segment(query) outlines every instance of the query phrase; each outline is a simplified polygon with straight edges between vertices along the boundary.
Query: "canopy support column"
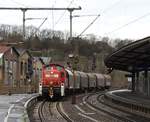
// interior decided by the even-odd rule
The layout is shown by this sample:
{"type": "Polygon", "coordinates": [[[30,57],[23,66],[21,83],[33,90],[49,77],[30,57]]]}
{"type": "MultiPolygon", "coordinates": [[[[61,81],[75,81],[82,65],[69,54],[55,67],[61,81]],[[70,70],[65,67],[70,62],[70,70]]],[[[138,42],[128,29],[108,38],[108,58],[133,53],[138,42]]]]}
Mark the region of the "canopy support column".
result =
{"type": "Polygon", "coordinates": [[[144,80],[145,78],[144,83],[144,91],[147,96],[148,96],[148,73],[147,69],[145,69],[144,74],[144,80]]]}
{"type": "Polygon", "coordinates": [[[139,72],[137,70],[136,75],[136,91],[139,92],[139,72]]]}
{"type": "Polygon", "coordinates": [[[135,72],[132,72],[132,92],[135,92],[135,72]]]}

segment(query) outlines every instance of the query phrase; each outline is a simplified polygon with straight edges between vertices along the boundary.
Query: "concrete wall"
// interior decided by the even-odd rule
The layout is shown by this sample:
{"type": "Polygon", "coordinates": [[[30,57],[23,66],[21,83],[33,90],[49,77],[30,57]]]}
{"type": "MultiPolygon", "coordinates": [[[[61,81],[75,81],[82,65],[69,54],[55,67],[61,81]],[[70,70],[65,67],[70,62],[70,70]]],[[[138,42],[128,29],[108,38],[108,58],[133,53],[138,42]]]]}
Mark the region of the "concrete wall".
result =
{"type": "Polygon", "coordinates": [[[112,87],[119,88],[127,88],[128,84],[127,77],[126,79],[125,74],[128,74],[126,72],[118,71],[114,70],[111,74],[112,80],[112,87]]]}

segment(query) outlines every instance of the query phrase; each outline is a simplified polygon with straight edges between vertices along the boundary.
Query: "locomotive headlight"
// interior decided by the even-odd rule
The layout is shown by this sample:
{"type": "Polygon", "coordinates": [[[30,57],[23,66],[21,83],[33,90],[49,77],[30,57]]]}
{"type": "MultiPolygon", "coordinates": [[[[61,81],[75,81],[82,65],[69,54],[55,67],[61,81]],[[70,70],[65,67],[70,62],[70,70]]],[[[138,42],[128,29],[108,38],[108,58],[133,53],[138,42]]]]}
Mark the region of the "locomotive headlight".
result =
{"type": "Polygon", "coordinates": [[[54,74],[54,77],[57,78],[59,77],[58,74],[54,74]]]}
{"type": "Polygon", "coordinates": [[[58,78],[60,76],[57,74],[45,74],[45,77],[48,78],[58,78]]]}
{"type": "Polygon", "coordinates": [[[50,75],[49,74],[45,74],[45,77],[50,77],[50,75]]]}

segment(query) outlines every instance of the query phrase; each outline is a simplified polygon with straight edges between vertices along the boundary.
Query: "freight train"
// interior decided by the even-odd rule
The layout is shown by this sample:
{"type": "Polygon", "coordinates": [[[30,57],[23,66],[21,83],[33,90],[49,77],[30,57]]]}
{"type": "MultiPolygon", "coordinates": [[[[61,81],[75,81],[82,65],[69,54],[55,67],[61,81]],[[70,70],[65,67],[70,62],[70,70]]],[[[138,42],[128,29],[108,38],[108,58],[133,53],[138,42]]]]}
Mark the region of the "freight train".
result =
{"type": "Polygon", "coordinates": [[[111,85],[111,78],[109,75],[96,73],[87,73],[79,71],[72,71],[68,69],[67,70],[64,66],[57,64],[50,64],[48,65],[44,65],[42,69],[42,79],[40,83],[39,84],[39,94],[43,96],[48,96],[52,98],[55,97],[59,96],[62,97],[71,92],[73,92],[73,90],[77,91],[78,90],[82,91],[94,89],[108,89],[111,85]]]}

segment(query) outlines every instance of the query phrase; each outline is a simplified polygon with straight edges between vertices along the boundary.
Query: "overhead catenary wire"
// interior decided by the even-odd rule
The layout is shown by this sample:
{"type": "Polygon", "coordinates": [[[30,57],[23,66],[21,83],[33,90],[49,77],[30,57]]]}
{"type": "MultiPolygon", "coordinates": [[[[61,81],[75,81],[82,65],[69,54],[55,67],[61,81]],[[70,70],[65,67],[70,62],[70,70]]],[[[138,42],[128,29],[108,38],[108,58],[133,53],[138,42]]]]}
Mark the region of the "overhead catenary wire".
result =
{"type": "Polygon", "coordinates": [[[38,31],[40,29],[42,25],[46,22],[47,18],[45,18],[38,28],[38,31]]]}
{"type": "Polygon", "coordinates": [[[39,8],[41,7],[37,8],[36,7],[32,8],[30,6],[30,8],[16,7],[0,7],[0,10],[21,10],[23,13],[23,41],[25,38],[25,12],[28,10],[37,10],[35,11],[40,10],[81,10],[81,9],[80,5],[78,8],[39,8]]]}
{"type": "Polygon", "coordinates": [[[38,27],[35,32],[34,32],[30,35],[35,35],[37,32],[46,21],[48,18],[27,18],[24,20],[28,20],[39,19],[44,19],[42,22],[38,27]]]}
{"type": "MultiPolygon", "coordinates": [[[[76,3],[78,0],[74,0],[73,4],[76,6],[78,6],[78,4],[76,3]]],[[[67,2],[70,2],[71,0],[66,0],[67,2]]],[[[79,1],[81,1],[79,0],[79,1]]]]}
{"type": "Polygon", "coordinates": [[[18,5],[24,6],[22,7],[30,7],[26,5],[21,3],[14,0],[9,0],[18,5]]]}
{"type": "MultiPolygon", "coordinates": [[[[103,14],[109,11],[121,1],[122,0],[119,0],[113,4],[105,9],[104,10],[102,13],[103,14]]],[[[81,33],[81,35],[80,33],[77,37],[81,36],[93,23],[97,20],[100,15],[99,15],[95,18],[97,19],[93,19],[95,20],[87,26],[81,33]]],[[[72,17],[81,17],[92,16],[96,16],[94,15],[83,15],[79,16],[81,15],[77,16],[79,15],[75,15],[72,17]]]]}
{"type": "Polygon", "coordinates": [[[108,35],[113,33],[127,26],[129,26],[129,25],[134,23],[150,15],[150,11],[149,13],[143,15],[125,24],[111,31],[104,34],[104,35],[108,35]]]}
{"type": "MultiPolygon", "coordinates": [[[[54,25],[55,26],[58,24],[65,14],[66,12],[66,10],[65,10],[58,19],[54,25]]],[[[69,4],[67,8],[69,8],[72,4],[74,1],[75,0],[72,0],[69,4]]]]}
{"type": "Polygon", "coordinates": [[[98,16],[99,15],[94,15],[90,14],[92,15],[74,15],[71,17],[88,17],[86,16],[90,17],[94,16],[98,16]]]}
{"type": "Polygon", "coordinates": [[[30,35],[36,35],[37,31],[39,31],[39,30],[45,22],[46,22],[47,18],[44,18],[43,22],[39,25],[35,32],[34,32],[30,35]]]}
{"type": "MultiPolygon", "coordinates": [[[[118,27],[111,31],[105,33],[103,34],[107,36],[111,34],[112,34],[117,31],[122,29],[123,28],[132,24],[150,15],[150,11],[149,13],[143,15],[137,18],[132,20],[127,23],[124,24],[119,27],[118,27]]],[[[112,6],[107,8],[107,9],[102,12],[105,13],[111,9],[113,7],[118,4],[121,0],[118,1],[112,5],[112,6]]]]}
{"type": "MultiPolygon", "coordinates": [[[[54,17],[53,11],[52,9],[52,17],[53,25],[52,23],[53,28],[52,26],[53,30],[54,28],[60,21],[66,12],[66,9],[64,12],[62,15],[63,16],[59,16],[61,17],[55,22],[57,23],[54,23],[54,19],[53,15],[54,17]]],[[[108,11],[122,0],[119,0],[113,4],[109,7],[108,7],[102,12],[104,13],[108,11]]],[[[17,4],[20,5],[25,6],[25,7],[27,6],[23,4],[15,1],[16,0],[9,0],[12,1],[17,4]]],[[[71,1],[66,0],[69,2],[70,2],[68,6],[69,9],[69,6],[75,1],[73,0],[69,0],[71,1]]],[[[54,3],[56,3],[56,0],[55,1],[54,3]]],[[[48,18],[48,17],[47,16],[47,18],[48,18]]]]}
{"type": "Polygon", "coordinates": [[[123,0],[118,0],[118,1],[109,6],[101,12],[103,14],[108,12],[109,11],[120,2],[123,0]]]}
{"type": "Polygon", "coordinates": [[[100,13],[99,15],[97,15],[95,19],[82,31],[77,37],[80,37],[90,26],[94,24],[94,22],[100,17],[100,13]]]}

